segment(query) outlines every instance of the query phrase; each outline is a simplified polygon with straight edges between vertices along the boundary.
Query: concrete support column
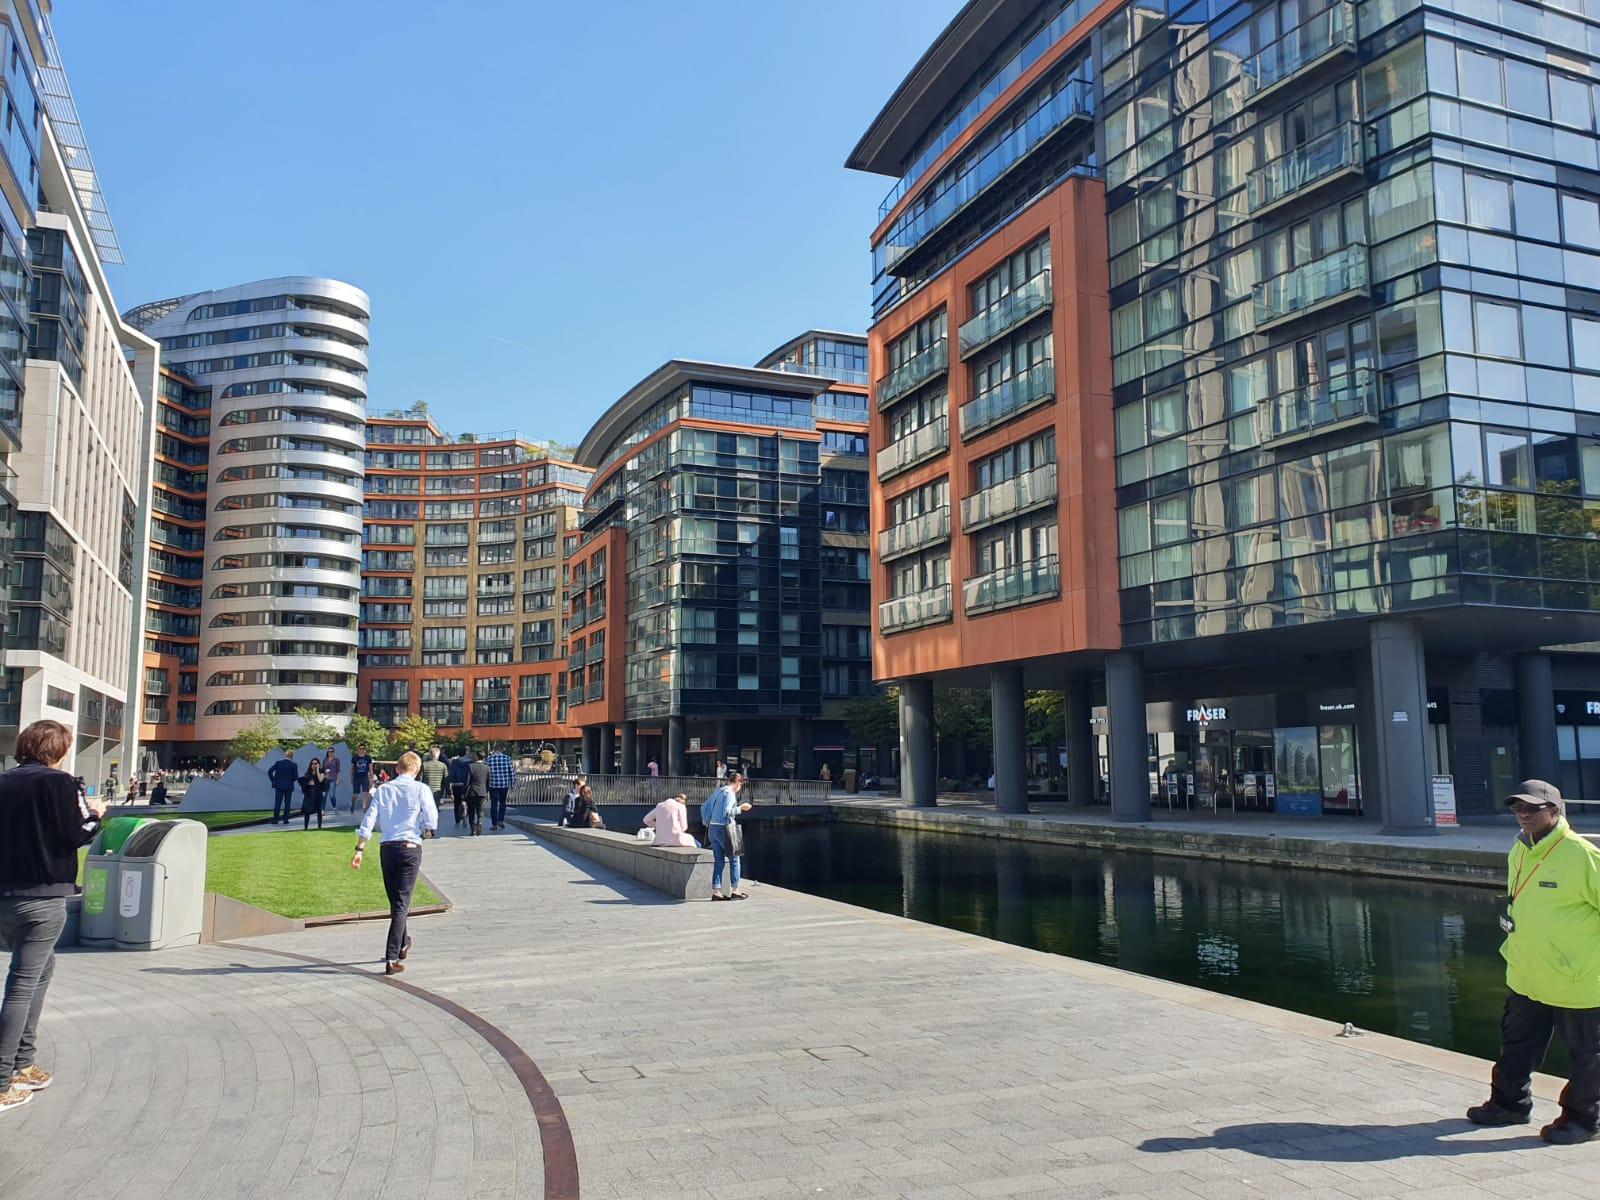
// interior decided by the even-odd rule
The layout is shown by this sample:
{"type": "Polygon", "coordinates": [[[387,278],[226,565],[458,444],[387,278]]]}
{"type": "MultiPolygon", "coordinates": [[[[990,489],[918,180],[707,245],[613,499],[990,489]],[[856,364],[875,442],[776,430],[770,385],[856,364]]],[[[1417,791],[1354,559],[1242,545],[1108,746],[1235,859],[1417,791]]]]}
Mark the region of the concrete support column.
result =
{"type": "Polygon", "coordinates": [[[935,807],[937,787],[933,719],[933,681],[926,679],[910,679],[901,682],[899,702],[900,730],[900,770],[902,799],[917,807],[935,807]]]}
{"type": "Polygon", "coordinates": [[[1015,664],[992,667],[990,673],[992,740],[994,752],[995,804],[998,813],[1027,813],[1028,809],[1023,677],[1021,667],[1015,664]]]}
{"type": "Polygon", "coordinates": [[[637,775],[641,773],[638,758],[637,721],[623,721],[621,728],[621,773],[625,775],[637,775]]]}
{"type": "Polygon", "coordinates": [[[1369,624],[1370,690],[1370,709],[1375,737],[1372,777],[1384,833],[1413,835],[1436,834],[1426,753],[1427,705],[1423,644],[1417,623],[1402,619],[1379,619],[1369,624]]]}
{"type": "Polygon", "coordinates": [[[1519,747],[1521,755],[1521,773],[1523,777],[1541,779],[1558,785],[1560,770],[1553,693],[1552,665],[1548,653],[1533,652],[1516,656],[1515,666],[1519,708],[1519,747]]]}
{"type": "Polygon", "coordinates": [[[612,774],[614,770],[614,751],[615,747],[613,726],[608,722],[598,728],[598,743],[597,747],[598,761],[596,772],[600,774],[612,774]]]}
{"type": "Polygon", "coordinates": [[[581,729],[582,737],[581,762],[583,772],[587,774],[598,773],[599,749],[599,731],[597,726],[586,726],[581,729]]]}
{"type": "Polygon", "coordinates": [[[665,774],[680,777],[687,775],[687,738],[686,719],[680,715],[673,715],[668,718],[666,739],[667,740],[665,774]]]}
{"type": "Polygon", "coordinates": [[[795,717],[790,720],[790,742],[795,746],[795,779],[810,779],[815,778],[817,771],[814,759],[813,746],[813,730],[812,723],[804,718],[795,717]]]}
{"type": "Polygon", "coordinates": [[[1134,822],[1149,821],[1151,813],[1149,779],[1147,724],[1142,666],[1139,654],[1124,651],[1108,654],[1106,661],[1106,685],[1109,746],[1111,803],[1114,820],[1134,822]]]}
{"type": "Polygon", "coordinates": [[[720,719],[715,722],[716,757],[718,762],[726,762],[729,753],[730,723],[727,719],[720,719]]]}
{"type": "Polygon", "coordinates": [[[1088,678],[1077,676],[1068,679],[1064,689],[1064,709],[1067,756],[1066,779],[1068,802],[1072,807],[1086,807],[1094,803],[1094,745],[1092,733],[1092,711],[1088,678]]]}

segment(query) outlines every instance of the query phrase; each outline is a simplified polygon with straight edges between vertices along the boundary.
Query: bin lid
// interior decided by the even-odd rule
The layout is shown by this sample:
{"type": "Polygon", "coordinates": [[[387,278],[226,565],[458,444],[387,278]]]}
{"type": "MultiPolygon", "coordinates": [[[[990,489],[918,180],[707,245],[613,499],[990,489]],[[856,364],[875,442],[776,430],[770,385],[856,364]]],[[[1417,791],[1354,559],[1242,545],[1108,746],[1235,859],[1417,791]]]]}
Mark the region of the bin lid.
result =
{"type": "Polygon", "coordinates": [[[146,858],[153,857],[164,839],[177,828],[178,823],[173,821],[150,820],[135,831],[126,841],[122,849],[123,858],[146,858]]]}
{"type": "Polygon", "coordinates": [[[131,835],[142,826],[155,823],[153,818],[132,816],[117,816],[105,821],[96,836],[91,852],[97,854],[118,854],[131,835]]]}

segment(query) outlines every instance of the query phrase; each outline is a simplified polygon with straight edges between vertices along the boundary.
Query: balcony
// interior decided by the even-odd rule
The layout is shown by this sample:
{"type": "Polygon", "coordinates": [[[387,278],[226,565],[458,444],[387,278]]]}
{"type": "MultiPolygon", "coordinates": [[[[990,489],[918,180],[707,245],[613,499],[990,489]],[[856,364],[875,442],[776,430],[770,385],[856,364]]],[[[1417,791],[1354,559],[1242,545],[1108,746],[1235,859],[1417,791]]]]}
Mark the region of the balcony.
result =
{"type": "Polygon", "coordinates": [[[570,652],[567,658],[567,663],[569,670],[579,670],[586,664],[586,648],[581,647],[570,652]]]}
{"type": "Polygon", "coordinates": [[[881,481],[945,452],[949,445],[949,421],[942,415],[886,446],[878,452],[876,462],[878,477],[881,481]]]}
{"type": "Polygon", "coordinates": [[[818,490],[818,497],[820,502],[827,504],[865,505],[869,503],[870,494],[868,488],[843,486],[837,484],[823,483],[818,490]]]}
{"type": "Polygon", "coordinates": [[[948,540],[951,529],[950,509],[946,506],[930,511],[897,525],[891,526],[879,533],[879,560],[885,561],[911,553],[931,545],[948,540]]]}
{"type": "Polygon", "coordinates": [[[829,378],[846,384],[866,385],[868,375],[864,369],[788,361],[770,364],[766,369],[789,373],[829,378]]]}
{"type": "Polygon", "coordinates": [[[953,591],[949,582],[915,594],[888,600],[879,605],[879,625],[882,633],[890,634],[951,620],[953,608],[953,591]]]}
{"type": "Polygon", "coordinates": [[[1359,242],[1256,285],[1253,291],[1254,320],[1256,331],[1264,331],[1358,296],[1366,297],[1370,292],[1367,246],[1359,242]]]}
{"type": "Polygon", "coordinates": [[[982,431],[1053,400],[1054,396],[1054,372],[1052,360],[1044,360],[1006,379],[996,387],[963,405],[960,410],[960,432],[964,441],[982,431]]]}
{"type": "MultiPolygon", "coordinates": [[[[815,419],[850,424],[865,425],[868,419],[864,406],[847,405],[831,402],[819,396],[813,403],[813,411],[815,419]]],[[[864,376],[860,382],[865,383],[864,372],[855,372],[864,376]]]]}
{"type": "Polygon", "coordinates": [[[965,359],[996,339],[1039,313],[1048,309],[1054,304],[1050,269],[1045,269],[1004,295],[996,302],[959,327],[958,337],[961,357],[965,359]]]}
{"type": "Polygon", "coordinates": [[[585,691],[585,702],[592,702],[600,700],[604,698],[604,680],[598,680],[588,684],[585,691]]]}
{"type": "Polygon", "coordinates": [[[975,530],[1054,503],[1058,500],[1056,463],[1047,463],[965,497],[962,501],[962,529],[969,533],[975,530]]]}
{"type": "Polygon", "coordinates": [[[1354,55],[1358,49],[1356,22],[1353,4],[1345,0],[1320,12],[1263,49],[1245,63],[1242,71],[1246,107],[1260,102],[1294,81],[1304,79],[1324,64],[1344,54],[1354,55]]]}
{"type": "Polygon", "coordinates": [[[1060,595],[1059,565],[1054,555],[1045,558],[1017,563],[965,581],[963,586],[965,610],[969,616],[996,611],[1060,595]]]}
{"type": "Polygon", "coordinates": [[[1362,368],[1271,397],[1260,405],[1263,446],[1273,447],[1290,444],[1360,424],[1376,424],[1379,419],[1379,396],[1373,370],[1362,368]]]}
{"type": "Polygon", "coordinates": [[[603,661],[605,653],[605,642],[590,644],[583,653],[585,665],[603,661]]]}
{"type": "Polygon", "coordinates": [[[880,410],[948,369],[948,340],[944,339],[920,351],[879,381],[875,390],[876,406],[880,410]]]}
{"type": "Polygon", "coordinates": [[[1365,156],[1362,128],[1356,122],[1346,122],[1307,143],[1284,154],[1252,173],[1248,179],[1247,206],[1252,217],[1258,219],[1275,209],[1315,192],[1337,180],[1360,173],[1364,170],[1365,156]]]}

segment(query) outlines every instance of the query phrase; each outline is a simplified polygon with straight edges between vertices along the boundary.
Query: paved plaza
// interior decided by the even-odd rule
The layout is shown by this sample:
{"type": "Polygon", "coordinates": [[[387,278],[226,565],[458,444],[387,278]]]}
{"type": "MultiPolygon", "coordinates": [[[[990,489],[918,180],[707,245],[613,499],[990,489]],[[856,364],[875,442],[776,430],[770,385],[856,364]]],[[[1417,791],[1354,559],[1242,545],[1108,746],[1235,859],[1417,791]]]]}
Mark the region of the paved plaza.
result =
{"type": "MultiPolygon", "coordinates": [[[[0,1194],[10,1200],[52,1197],[572,1197],[600,1200],[757,1200],[762,1197],[1164,1197],[1567,1197],[1600,1197],[1600,1146],[1549,1149],[1529,1130],[1474,1131],[1458,1115],[1486,1094],[1486,1064],[1373,1035],[1339,1040],[1327,1023],[760,885],[746,904],[672,903],[515,833],[429,843],[424,869],[457,905],[450,914],[419,919],[404,989],[378,976],[382,925],[345,926],[151,955],[74,953],[59,960],[42,1059],[60,1081],[0,1127],[0,1194]]],[[[1537,1116],[1554,1115],[1549,1080],[1537,1116]]]]}

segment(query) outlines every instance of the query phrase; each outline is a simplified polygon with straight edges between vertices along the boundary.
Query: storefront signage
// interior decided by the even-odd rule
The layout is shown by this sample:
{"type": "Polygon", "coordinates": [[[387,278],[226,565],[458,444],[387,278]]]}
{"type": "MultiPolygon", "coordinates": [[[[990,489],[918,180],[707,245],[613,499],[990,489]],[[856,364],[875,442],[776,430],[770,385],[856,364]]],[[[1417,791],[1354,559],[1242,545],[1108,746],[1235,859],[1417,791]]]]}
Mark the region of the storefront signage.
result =
{"type": "Polygon", "coordinates": [[[1337,702],[1333,703],[1319,703],[1318,710],[1321,713],[1352,712],[1355,710],[1355,704],[1351,702],[1337,702]]]}
{"type": "Polygon", "coordinates": [[[692,753],[701,751],[701,739],[697,737],[691,737],[689,740],[688,751],[692,753]]]}
{"type": "Polygon", "coordinates": [[[1392,723],[1409,723],[1409,713],[1404,710],[1395,710],[1392,714],[1392,723]]]}
{"type": "Polygon", "coordinates": [[[1587,715],[1600,716],[1600,701],[1591,701],[1585,702],[1585,711],[1587,715]]]}
{"type": "Polygon", "coordinates": [[[1454,826],[1458,824],[1453,776],[1445,775],[1431,776],[1431,787],[1433,810],[1436,826],[1454,826]]]}
{"type": "Polygon", "coordinates": [[[1215,707],[1201,706],[1186,709],[1186,720],[1191,723],[1203,724],[1214,721],[1226,721],[1228,717],[1228,711],[1226,707],[1219,706],[1215,707]]]}
{"type": "Polygon", "coordinates": [[[1276,796],[1276,776],[1272,773],[1267,773],[1264,777],[1264,792],[1266,800],[1274,800],[1276,796]]]}

